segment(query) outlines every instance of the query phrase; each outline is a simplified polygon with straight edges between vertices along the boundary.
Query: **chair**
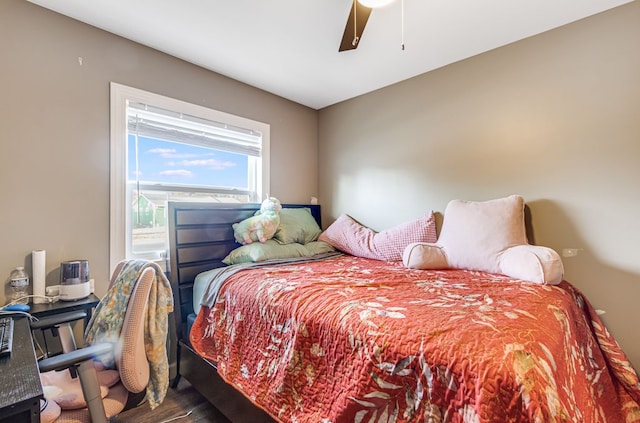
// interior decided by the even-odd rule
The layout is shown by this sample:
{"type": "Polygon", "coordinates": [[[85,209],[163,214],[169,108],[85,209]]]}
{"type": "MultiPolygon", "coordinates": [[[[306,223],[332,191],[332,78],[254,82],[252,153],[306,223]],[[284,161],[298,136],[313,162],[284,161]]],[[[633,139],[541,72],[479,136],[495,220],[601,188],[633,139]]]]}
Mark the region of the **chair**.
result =
{"type": "MultiPolygon", "coordinates": [[[[164,397],[168,383],[168,372],[160,372],[160,378],[167,380],[157,383],[156,367],[152,365],[156,356],[164,354],[164,361],[159,362],[166,367],[166,341],[168,322],[168,314],[172,309],[172,298],[170,285],[158,266],[150,262],[137,260],[119,262],[111,278],[108,292],[97,307],[85,332],[86,346],[77,350],[70,325],[73,321],[83,317],[84,313],[70,313],[32,324],[32,329],[56,328],[59,335],[63,353],[40,361],[39,367],[47,404],[41,415],[41,422],[85,422],[102,423],[129,407],[138,405],[144,398],[149,384],[161,387],[160,403],[164,397]],[[114,309],[115,295],[129,297],[121,303],[126,308],[121,331],[114,342],[98,342],[94,329],[111,325],[114,319],[120,319],[114,309]],[[162,354],[147,353],[149,348],[153,351],[154,346],[145,345],[145,324],[152,306],[156,311],[151,315],[160,319],[160,333],[165,335],[161,345],[162,354]],[[104,358],[115,365],[115,369],[107,369],[95,359],[104,358]],[[128,291],[126,284],[133,284],[133,289],[128,291]]],[[[155,342],[156,353],[160,342],[155,342]]]]}

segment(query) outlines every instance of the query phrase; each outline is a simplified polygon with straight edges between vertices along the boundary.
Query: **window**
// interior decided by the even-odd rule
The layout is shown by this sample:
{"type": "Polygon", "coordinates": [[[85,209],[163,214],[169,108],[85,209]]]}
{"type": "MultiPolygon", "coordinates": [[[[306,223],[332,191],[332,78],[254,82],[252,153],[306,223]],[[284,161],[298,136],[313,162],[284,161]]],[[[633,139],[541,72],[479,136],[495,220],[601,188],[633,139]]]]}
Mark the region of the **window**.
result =
{"type": "Polygon", "coordinates": [[[125,258],[143,258],[163,262],[168,248],[167,201],[254,202],[259,202],[268,189],[269,137],[269,125],[118,84],[111,83],[111,194],[110,265],[113,269],[117,262],[125,258]]]}

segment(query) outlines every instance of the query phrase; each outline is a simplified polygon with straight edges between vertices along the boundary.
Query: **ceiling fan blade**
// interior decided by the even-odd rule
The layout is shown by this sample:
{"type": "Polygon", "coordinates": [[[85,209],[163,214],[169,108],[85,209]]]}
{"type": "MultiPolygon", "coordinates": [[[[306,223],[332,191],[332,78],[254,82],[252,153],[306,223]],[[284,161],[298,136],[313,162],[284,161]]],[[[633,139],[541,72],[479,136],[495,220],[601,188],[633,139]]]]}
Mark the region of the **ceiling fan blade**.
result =
{"type": "Polygon", "coordinates": [[[353,4],[348,18],[346,24],[339,50],[340,52],[357,48],[368,20],[371,13],[372,9],[361,5],[357,0],[353,0],[353,4]]]}

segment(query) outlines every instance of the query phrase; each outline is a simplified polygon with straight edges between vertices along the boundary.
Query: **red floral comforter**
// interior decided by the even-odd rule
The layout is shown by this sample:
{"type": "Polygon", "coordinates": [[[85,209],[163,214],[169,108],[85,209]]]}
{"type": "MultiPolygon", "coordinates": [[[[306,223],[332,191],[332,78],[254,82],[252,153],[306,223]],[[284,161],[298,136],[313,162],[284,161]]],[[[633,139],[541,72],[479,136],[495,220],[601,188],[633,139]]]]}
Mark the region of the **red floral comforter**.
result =
{"type": "Polygon", "coordinates": [[[224,283],[213,307],[202,307],[191,333],[191,341],[198,353],[218,363],[218,371],[226,381],[281,422],[640,422],[640,388],[637,376],[626,357],[582,295],[566,281],[558,286],[537,285],[487,273],[457,270],[433,271],[409,270],[398,264],[345,256],[318,262],[256,269],[239,272],[224,283]]]}

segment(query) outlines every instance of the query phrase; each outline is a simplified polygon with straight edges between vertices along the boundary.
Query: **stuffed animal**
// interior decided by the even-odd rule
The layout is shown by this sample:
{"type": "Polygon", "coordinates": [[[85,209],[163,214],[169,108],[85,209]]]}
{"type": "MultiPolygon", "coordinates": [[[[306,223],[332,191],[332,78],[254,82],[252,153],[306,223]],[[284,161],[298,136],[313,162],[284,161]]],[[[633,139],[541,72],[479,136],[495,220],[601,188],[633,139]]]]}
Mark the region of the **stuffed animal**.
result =
{"type": "Polygon", "coordinates": [[[239,243],[245,245],[254,242],[259,242],[263,243],[273,237],[280,223],[280,218],[279,214],[282,207],[279,200],[273,197],[268,197],[261,205],[260,211],[253,216],[233,225],[235,240],[239,243]]]}

